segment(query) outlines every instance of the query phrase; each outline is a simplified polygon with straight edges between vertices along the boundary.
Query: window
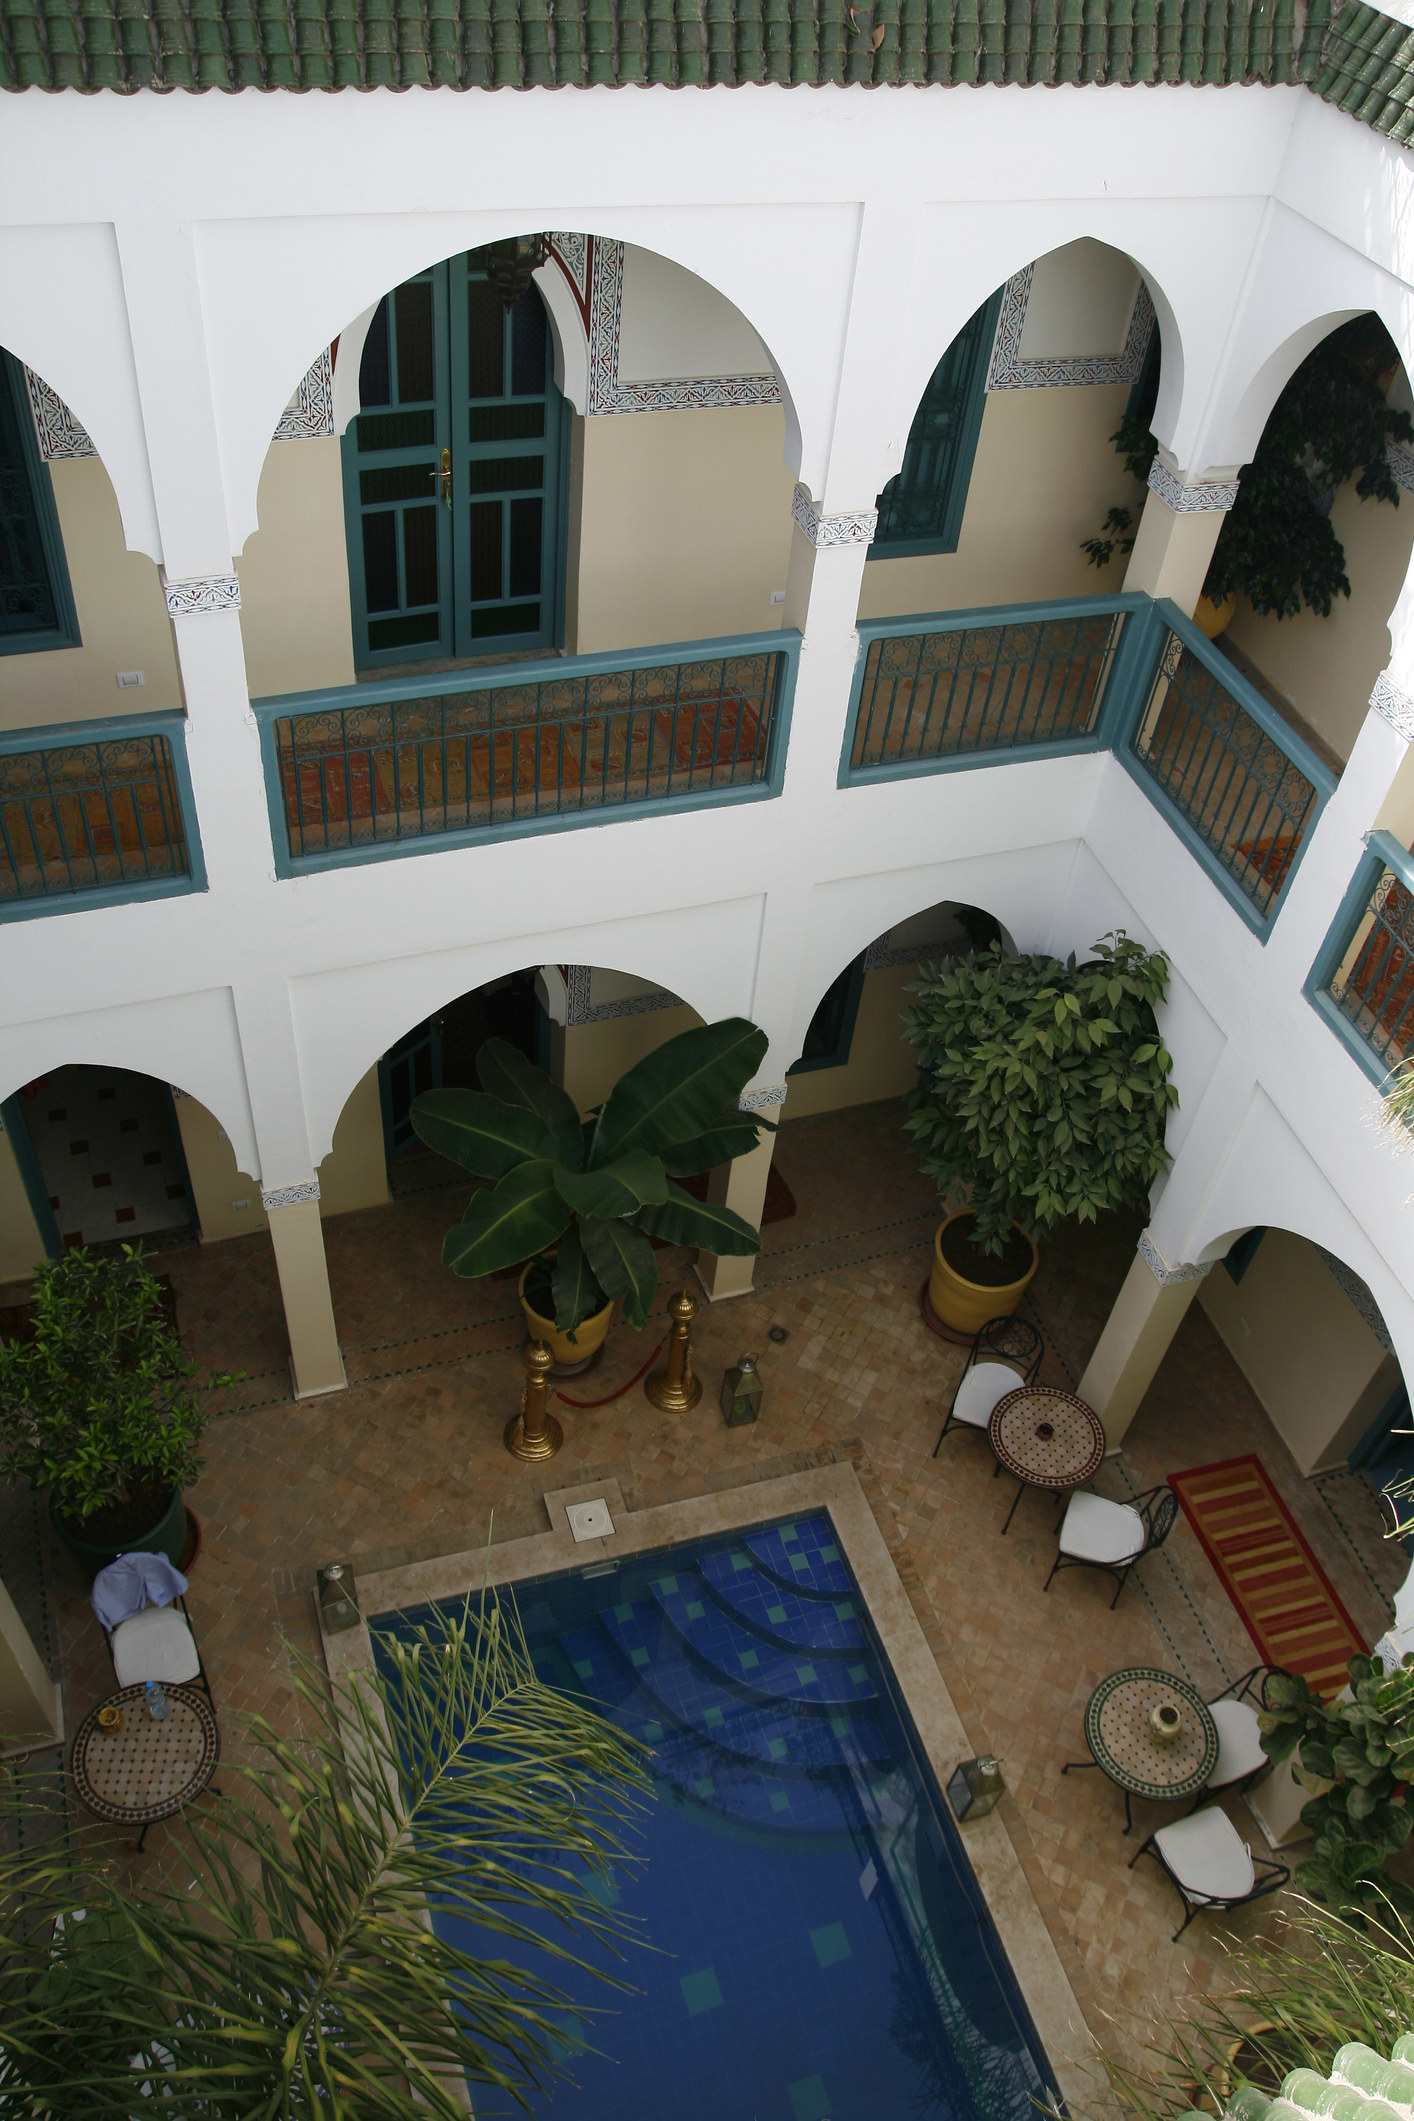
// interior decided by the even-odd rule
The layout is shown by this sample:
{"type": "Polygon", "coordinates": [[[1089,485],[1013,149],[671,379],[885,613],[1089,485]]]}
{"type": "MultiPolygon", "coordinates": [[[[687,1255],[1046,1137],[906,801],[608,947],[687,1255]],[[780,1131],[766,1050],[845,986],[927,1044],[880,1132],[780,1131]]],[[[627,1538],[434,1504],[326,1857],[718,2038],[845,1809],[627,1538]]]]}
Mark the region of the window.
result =
{"type": "Polygon", "coordinates": [[[817,1007],[807,1031],[801,1056],[787,1071],[788,1075],[847,1065],[864,980],[864,956],[862,952],[831,984],[817,1007]]]}
{"type": "Polygon", "coordinates": [[[871,553],[878,557],[955,551],[958,541],[986,395],[986,377],[1001,299],[999,289],[963,328],[935,369],[915,414],[901,469],[878,497],[879,517],[871,553]]]}
{"type": "Polygon", "coordinates": [[[19,364],[9,354],[0,352],[0,655],[79,645],[79,636],[48,468],[40,459],[19,364]]]}

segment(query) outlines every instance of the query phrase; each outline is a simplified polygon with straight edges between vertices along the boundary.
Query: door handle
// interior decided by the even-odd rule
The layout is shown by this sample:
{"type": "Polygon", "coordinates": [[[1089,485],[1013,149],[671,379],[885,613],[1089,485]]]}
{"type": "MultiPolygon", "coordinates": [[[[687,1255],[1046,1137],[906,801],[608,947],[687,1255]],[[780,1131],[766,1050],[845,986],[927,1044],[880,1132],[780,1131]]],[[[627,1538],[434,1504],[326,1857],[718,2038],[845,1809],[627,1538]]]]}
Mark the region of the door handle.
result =
{"type": "Polygon", "coordinates": [[[433,468],[428,475],[435,480],[440,479],[441,498],[450,510],[452,504],[451,457],[449,448],[445,448],[441,451],[440,468],[433,468]]]}

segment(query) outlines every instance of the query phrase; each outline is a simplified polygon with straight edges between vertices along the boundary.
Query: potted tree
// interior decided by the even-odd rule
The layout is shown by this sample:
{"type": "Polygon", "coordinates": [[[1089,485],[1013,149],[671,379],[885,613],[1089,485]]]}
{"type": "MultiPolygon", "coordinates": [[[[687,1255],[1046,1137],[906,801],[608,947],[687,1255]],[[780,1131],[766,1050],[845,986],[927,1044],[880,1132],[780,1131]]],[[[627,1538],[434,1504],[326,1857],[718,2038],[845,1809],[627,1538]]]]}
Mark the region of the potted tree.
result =
{"type": "Polygon", "coordinates": [[[531,1335],[548,1341],[562,1373],[592,1360],[606,1337],[616,1301],[630,1326],[644,1327],[658,1281],[651,1237],[737,1256],[760,1251],[760,1234],[726,1207],[700,1202],[674,1182],[749,1153],[772,1123],[739,1111],[735,1102],[766,1054],[766,1034],[736,1017],[688,1031],[664,1043],[623,1075],[598,1113],[585,1122],[567,1093],[503,1039],[485,1041],[475,1064],[483,1090],[445,1089],[426,1092],[411,1105],[412,1125],[427,1146],[491,1183],[473,1193],[462,1221],[445,1238],[442,1258],[459,1276],[482,1277],[525,1262],[519,1291],[531,1335]]]}
{"type": "MultiPolygon", "coordinates": [[[[134,1248],[124,1247],[120,1258],[75,1249],[35,1269],[32,1339],[0,1344],[0,1476],[49,1489],[49,1517],[60,1539],[94,1571],[125,1551],[156,1551],[177,1562],[188,1539],[183,1490],[202,1470],[198,1447],[210,1414],[199,1398],[199,1368],[185,1356],[166,1316],[161,1289],[134,1248]]],[[[203,1381],[209,1387],[231,1384],[234,1376],[214,1372],[203,1381]]]]}
{"type": "Polygon", "coordinates": [[[927,1303],[945,1331],[968,1339],[990,1318],[1014,1311],[1038,1264],[1035,1235],[1062,1219],[1094,1220],[1101,1209],[1140,1203],[1169,1160],[1164,1143],[1165,1116],[1178,1099],[1153,1012],[1165,993],[1168,963],[1120,931],[1094,944],[1094,958],[1083,963],[1038,955],[1005,956],[998,945],[921,969],[910,989],[921,998],[905,1012],[906,1034],[919,1053],[919,1075],[906,1128],[945,1195],[966,1192],[966,1202],[947,1214],[935,1237],[927,1303]]]}

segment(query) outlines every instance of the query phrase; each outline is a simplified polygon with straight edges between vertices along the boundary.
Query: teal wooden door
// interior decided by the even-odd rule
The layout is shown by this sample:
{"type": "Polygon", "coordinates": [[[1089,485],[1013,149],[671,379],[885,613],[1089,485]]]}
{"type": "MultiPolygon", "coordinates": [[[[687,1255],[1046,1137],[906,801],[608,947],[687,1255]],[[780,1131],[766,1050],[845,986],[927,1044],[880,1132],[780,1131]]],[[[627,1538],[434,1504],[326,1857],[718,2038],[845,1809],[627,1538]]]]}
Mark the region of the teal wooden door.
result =
{"type": "Polygon", "coordinates": [[[548,316],[533,285],[509,313],[490,287],[478,252],[443,262],[400,286],[380,304],[366,338],[360,369],[361,410],[344,439],[344,484],[356,665],[368,669],[433,657],[460,657],[558,645],[562,624],[568,415],[554,380],[548,316]]]}

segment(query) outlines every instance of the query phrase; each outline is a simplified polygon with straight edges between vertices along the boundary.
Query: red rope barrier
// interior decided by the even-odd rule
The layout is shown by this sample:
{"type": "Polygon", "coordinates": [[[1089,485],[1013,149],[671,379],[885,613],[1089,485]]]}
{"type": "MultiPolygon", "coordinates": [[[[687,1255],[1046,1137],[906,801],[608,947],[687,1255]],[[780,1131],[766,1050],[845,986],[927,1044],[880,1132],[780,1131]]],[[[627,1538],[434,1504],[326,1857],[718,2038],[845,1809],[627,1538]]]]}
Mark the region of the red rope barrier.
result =
{"type": "Polygon", "coordinates": [[[578,1409],[591,1409],[600,1407],[620,1397],[629,1390],[643,1377],[666,1343],[666,1336],[657,1345],[638,1371],[622,1385],[603,1397],[587,1401],[573,1399],[557,1389],[556,1396],[569,1405],[578,1409]]]}

